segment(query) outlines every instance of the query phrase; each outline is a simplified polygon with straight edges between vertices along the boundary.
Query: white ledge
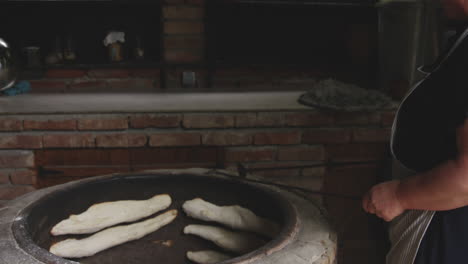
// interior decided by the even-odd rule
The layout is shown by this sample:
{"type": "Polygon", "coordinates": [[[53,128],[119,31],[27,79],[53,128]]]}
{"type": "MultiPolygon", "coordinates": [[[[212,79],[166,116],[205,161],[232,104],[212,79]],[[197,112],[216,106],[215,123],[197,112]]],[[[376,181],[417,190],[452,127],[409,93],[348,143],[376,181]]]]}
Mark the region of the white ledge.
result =
{"type": "Polygon", "coordinates": [[[15,96],[4,96],[0,97],[0,114],[65,114],[88,113],[116,113],[139,112],[199,112],[222,111],[259,111],[310,110],[314,108],[302,105],[297,102],[299,96],[306,91],[289,91],[287,92],[247,92],[237,93],[233,92],[217,93],[201,93],[129,94],[27,94],[15,96]]]}

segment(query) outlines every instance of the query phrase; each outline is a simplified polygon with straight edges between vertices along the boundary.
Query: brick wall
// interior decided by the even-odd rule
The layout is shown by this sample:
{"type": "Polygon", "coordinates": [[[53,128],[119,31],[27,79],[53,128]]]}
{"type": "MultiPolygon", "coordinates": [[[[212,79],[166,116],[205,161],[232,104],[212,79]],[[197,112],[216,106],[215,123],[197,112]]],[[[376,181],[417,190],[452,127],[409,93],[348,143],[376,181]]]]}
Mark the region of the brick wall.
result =
{"type": "Polygon", "coordinates": [[[123,93],[156,92],[161,87],[160,72],[160,68],[130,69],[131,68],[111,69],[94,68],[90,69],[73,69],[48,69],[43,76],[38,79],[30,80],[32,89],[32,93],[91,93],[95,92],[123,93]]]}
{"type": "MultiPolygon", "coordinates": [[[[0,117],[0,200],[8,200],[35,189],[92,176],[115,172],[134,171],[163,168],[219,167],[234,168],[239,161],[248,168],[279,168],[275,170],[257,171],[257,175],[270,181],[317,190],[360,196],[380,178],[384,162],[388,157],[388,142],[393,112],[365,113],[331,113],[311,111],[283,112],[169,113],[108,114],[94,115],[33,115],[27,116],[7,115],[0,117]]],[[[382,223],[364,214],[359,201],[325,197],[323,200],[340,235],[340,263],[383,263],[384,240],[382,223]]]]}
{"type": "Polygon", "coordinates": [[[204,56],[205,38],[204,39],[205,27],[204,21],[205,15],[205,1],[201,0],[196,1],[188,0],[165,0],[163,8],[163,26],[164,58],[166,62],[179,64],[184,63],[198,63],[204,60],[204,56]]]}

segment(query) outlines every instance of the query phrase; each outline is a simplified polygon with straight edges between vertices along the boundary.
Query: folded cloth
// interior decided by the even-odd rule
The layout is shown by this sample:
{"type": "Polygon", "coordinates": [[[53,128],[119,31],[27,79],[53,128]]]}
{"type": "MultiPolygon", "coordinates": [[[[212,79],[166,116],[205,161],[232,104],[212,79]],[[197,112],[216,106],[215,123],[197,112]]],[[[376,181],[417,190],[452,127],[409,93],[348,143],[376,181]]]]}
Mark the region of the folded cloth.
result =
{"type": "Polygon", "coordinates": [[[298,99],[299,103],[310,106],[332,110],[347,111],[365,111],[388,110],[396,108],[397,104],[389,97],[377,90],[373,90],[365,89],[353,84],[348,84],[332,79],[327,79],[318,82],[308,91],[298,99]]]}
{"type": "Polygon", "coordinates": [[[14,96],[20,94],[26,93],[31,91],[31,87],[30,82],[26,81],[18,81],[11,87],[3,92],[4,95],[10,96],[14,96]]]}

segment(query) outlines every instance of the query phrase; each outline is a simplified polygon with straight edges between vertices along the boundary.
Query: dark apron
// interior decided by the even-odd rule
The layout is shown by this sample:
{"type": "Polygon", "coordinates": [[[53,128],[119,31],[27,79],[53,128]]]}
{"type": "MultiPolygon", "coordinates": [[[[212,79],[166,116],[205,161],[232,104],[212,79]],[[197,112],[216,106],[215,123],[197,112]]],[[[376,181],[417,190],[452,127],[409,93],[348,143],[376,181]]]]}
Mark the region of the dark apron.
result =
{"type": "MultiPolygon", "coordinates": [[[[468,30],[465,30],[460,36],[446,55],[440,60],[440,64],[421,81],[416,85],[403,101],[397,113],[392,130],[391,149],[396,162],[409,171],[422,172],[429,170],[442,163],[457,156],[456,141],[456,128],[464,122],[468,108],[468,30]]],[[[453,210],[436,212],[409,210],[394,220],[390,226],[390,237],[393,246],[387,257],[387,264],[468,264],[468,206],[453,210]]],[[[401,178],[398,172],[395,176],[401,178]]]]}

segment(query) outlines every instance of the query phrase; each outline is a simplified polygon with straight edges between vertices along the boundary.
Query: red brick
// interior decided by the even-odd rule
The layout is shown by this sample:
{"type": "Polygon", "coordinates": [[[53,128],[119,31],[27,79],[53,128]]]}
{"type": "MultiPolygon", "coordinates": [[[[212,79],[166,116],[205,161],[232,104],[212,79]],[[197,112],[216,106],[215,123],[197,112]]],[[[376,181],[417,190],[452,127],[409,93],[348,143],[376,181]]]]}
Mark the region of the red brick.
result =
{"type": "Polygon", "coordinates": [[[279,184],[284,184],[290,186],[292,186],[286,182],[289,182],[287,181],[293,182],[299,178],[300,176],[300,169],[285,169],[277,168],[279,169],[271,170],[261,170],[252,172],[255,178],[255,176],[260,177],[262,180],[279,184]]]}
{"type": "Polygon", "coordinates": [[[289,132],[277,132],[259,133],[255,134],[254,139],[254,144],[257,145],[278,145],[295,144],[299,144],[301,141],[301,132],[295,131],[291,131],[289,132]]]}
{"type": "Polygon", "coordinates": [[[146,114],[144,115],[138,115],[130,117],[130,127],[139,129],[144,128],[174,128],[179,127],[182,119],[181,115],[175,114],[164,115],[162,114],[146,114]]]}
{"type": "Polygon", "coordinates": [[[47,80],[32,80],[30,81],[31,85],[32,93],[62,93],[66,90],[68,85],[67,81],[59,80],[49,80],[45,79],[47,80]]]}
{"type": "Polygon", "coordinates": [[[247,76],[252,75],[252,69],[247,67],[242,67],[244,68],[232,68],[226,69],[224,68],[216,69],[214,73],[214,77],[232,77],[247,76]]]}
{"type": "Polygon", "coordinates": [[[96,146],[99,147],[111,147],[115,148],[120,147],[128,147],[128,139],[126,134],[106,134],[104,135],[97,135],[96,138],[96,146]]]}
{"type": "MultiPolygon", "coordinates": [[[[289,186],[294,187],[304,188],[309,190],[318,191],[323,187],[323,178],[317,178],[300,175],[299,169],[288,169],[286,170],[280,169],[273,171],[264,171],[260,174],[263,180],[275,183],[289,186]]],[[[257,176],[258,174],[256,171],[255,173],[257,176]]]]}
{"type": "Polygon", "coordinates": [[[333,161],[370,161],[381,160],[388,156],[389,148],[388,144],[376,143],[363,143],[359,144],[342,144],[330,145],[326,146],[326,151],[329,159],[333,161]]]}
{"type": "Polygon", "coordinates": [[[100,78],[104,79],[111,78],[128,78],[130,75],[129,71],[125,69],[93,69],[88,72],[88,75],[93,78],[100,78]]]}
{"type": "Polygon", "coordinates": [[[69,85],[67,92],[80,93],[96,92],[100,92],[107,91],[108,89],[107,82],[105,81],[79,81],[81,82],[76,82],[69,85]]]}
{"type": "Polygon", "coordinates": [[[60,174],[46,175],[42,175],[37,179],[36,188],[43,188],[72,181],[83,179],[95,176],[112,174],[113,173],[123,173],[131,171],[130,167],[127,163],[127,165],[117,166],[101,166],[93,167],[95,166],[77,167],[45,167],[45,170],[53,170],[58,172],[60,174]]]}
{"type": "Polygon", "coordinates": [[[133,167],[138,166],[144,166],[151,165],[149,166],[162,165],[167,166],[167,164],[173,165],[191,163],[197,163],[212,164],[209,167],[215,166],[219,157],[219,151],[217,148],[200,146],[196,147],[176,147],[168,148],[170,147],[158,148],[143,148],[129,149],[131,157],[132,165],[133,167]]]}
{"type": "Polygon", "coordinates": [[[1,135],[0,138],[0,148],[7,149],[19,148],[20,149],[35,149],[42,148],[42,136],[38,135],[1,135]]]}
{"type": "Polygon", "coordinates": [[[30,192],[35,191],[35,188],[31,186],[19,185],[9,185],[7,186],[0,186],[0,200],[11,200],[16,198],[22,195],[30,192]]]}
{"type": "Polygon", "coordinates": [[[257,91],[270,91],[273,89],[273,85],[271,81],[272,80],[240,80],[239,84],[241,88],[254,90],[257,91]]]}
{"type": "Polygon", "coordinates": [[[146,134],[127,134],[128,142],[128,146],[131,147],[142,147],[146,146],[148,142],[148,138],[146,134]]]}
{"type": "Polygon", "coordinates": [[[183,4],[185,1],[186,0],[164,0],[164,4],[183,4]]]}
{"type": "MultiPolygon", "coordinates": [[[[371,239],[377,235],[377,229],[372,228],[372,222],[375,222],[375,218],[371,218],[362,210],[360,198],[366,192],[377,182],[377,176],[379,173],[378,167],[376,164],[366,165],[339,167],[330,169],[326,175],[323,190],[326,192],[354,196],[358,199],[354,200],[330,197],[326,197],[325,204],[330,217],[333,221],[335,228],[339,233],[339,236],[343,239],[371,239]]],[[[379,232],[384,233],[383,225],[379,232]]]]}
{"type": "Polygon", "coordinates": [[[132,92],[151,92],[155,91],[154,82],[153,80],[149,79],[116,79],[114,80],[108,80],[108,91],[111,92],[134,93],[132,92]]]}
{"type": "Polygon", "coordinates": [[[188,4],[195,5],[203,5],[205,4],[205,0],[186,0],[187,5],[188,4]]]}
{"type": "Polygon", "coordinates": [[[258,113],[257,116],[256,126],[263,127],[280,127],[284,126],[284,113],[278,112],[274,112],[272,113],[258,113]]]}
{"type": "Polygon", "coordinates": [[[381,115],[381,125],[385,127],[394,125],[393,124],[394,119],[397,113],[394,112],[383,112],[381,115]]]}
{"type": "MultiPolygon", "coordinates": [[[[385,245],[378,245],[383,243],[378,240],[367,240],[353,240],[347,239],[343,241],[343,249],[340,250],[343,255],[343,259],[340,263],[385,263],[385,254],[387,246],[385,245]]],[[[357,219],[352,219],[352,224],[345,224],[347,229],[351,229],[357,233],[370,228],[365,224],[372,224],[368,221],[362,221],[365,216],[361,216],[357,219]],[[351,228],[355,226],[353,224],[358,224],[357,228],[351,228]]],[[[382,236],[381,240],[385,241],[387,236],[382,236]]]]}
{"type": "Polygon", "coordinates": [[[225,80],[213,79],[212,82],[213,87],[222,87],[226,89],[236,89],[240,87],[240,82],[237,80],[225,80]]]}
{"type": "Polygon", "coordinates": [[[180,6],[167,6],[163,7],[163,17],[166,19],[202,19],[204,16],[204,8],[198,7],[182,6],[178,5],[180,6]]]}
{"type": "Polygon", "coordinates": [[[111,147],[113,148],[118,147],[144,147],[147,143],[147,136],[143,134],[107,134],[101,135],[96,136],[96,147],[111,147]]]}
{"type": "Polygon", "coordinates": [[[255,127],[257,122],[257,114],[255,113],[244,113],[242,114],[236,114],[235,117],[235,126],[238,127],[255,127]]]}
{"type": "Polygon", "coordinates": [[[22,169],[24,170],[18,170],[12,171],[10,175],[12,184],[27,185],[34,185],[36,182],[37,175],[36,171],[32,170],[22,169]]]}
{"type": "MultiPolygon", "coordinates": [[[[280,169],[284,168],[293,169],[300,168],[306,166],[315,166],[319,163],[312,161],[280,161],[274,160],[276,161],[269,162],[249,163],[243,165],[247,168],[262,169],[280,169]]],[[[237,166],[237,163],[233,165],[237,166]]]]}
{"type": "Polygon", "coordinates": [[[151,134],[149,141],[149,145],[154,147],[163,146],[193,146],[201,144],[201,135],[198,133],[162,133],[158,134],[151,134]]]}
{"type": "Polygon", "coordinates": [[[296,161],[294,160],[301,161],[321,161],[325,159],[325,154],[324,150],[322,146],[300,146],[298,147],[282,147],[278,149],[278,160],[283,161],[296,161]]]}
{"type": "Polygon", "coordinates": [[[389,142],[390,140],[390,129],[377,128],[371,129],[373,128],[360,128],[358,129],[354,129],[353,134],[353,141],[356,142],[389,142]]]}
{"type": "Polygon", "coordinates": [[[166,21],[164,24],[164,33],[167,34],[202,34],[204,31],[204,25],[202,22],[196,21],[166,21]]]}
{"type": "Polygon", "coordinates": [[[86,148],[95,146],[95,139],[94,135],[90,134],[86,134],[82,133],[83,134],[47,134],[43,136],[43,142],[44,148],[86,148]]]}
{"type": "Polygon", "coordinates": [[[369,113],[357,112],[347,113],[343,112],[335,115],[335,123],[338,125],[360,125],[379,124],[380,122],[380,114],[376,113],[369,113]]]}
{"type": "Polygon", "coordinates": [[[1,170],[0,173],[0,184],[5,184],[10,182],[10,174],[11,170],[1,170]]]}
{"type": "Polygon", "coordinates": [[[373,185],[377,183],[377,177],[379,172],[377,164],[372,164],[368,165],[356,165],[337,167],[329,169],[325,176],[325,190],[332,192],[338,192],[342,194],[360,196],[366,193],[373,185]]]}
{"type": "Polygon", "coordinates": [[[338,143],[345,143],[350,142],[351,138],[351,131],[348,129],[311,129],[304,132],[302,139],[302,143],[311,144],[317,144],[338,143]]]}
{"type": "Polygon", "coordinates": [[[142,78],[146,78],[159,79],[161,74],[161,69],[157,68],[152,68],[150,69],[129,69],[129,72],[130,76],[135,77],[142,78]]]}
{"type": "Polygon", "coordinates": [[[176,169],[197,168],[209,168],[214,166],[217,164],[212,161],[210,162],[202,162],[180,163],[168,163],[156,164],[140,165],[136,165],[132,167],[133,171],[146,171],[150,170],[169,169],[176,169]]]}
{"type": "Polygon", "coordinates": [[[109,166],[122,166],[130,164],[129,148],[123,149],[75,149],[57,150],[59,149],[51,150],[40,150],[35,152],[35,161],[37,166],[109,166]]]}
{"type": "Polygon", "coordinates": [[[167,36],[165,37],[164,38],[164,45],[165,49],[188,49],[203,50],[204,48],[204,38],[201,36],[167,36]]]}
{"type": "Polygon", "coordinates": [[[128,119],[125,117],[117,117],[115,118],[103,118],[99,119],[83,118],[78,120],[78,129],[81,130],[124,130],[128,128],[128,119]]]}
{"type": "Polygon", "coordinates": [[[188,128],[229,128],[234,126],[234,115],[208,114],[188,114],[183,116],[183,127],[188,128]]]}
{"type": "Polygon", "coordinates": [[[18,119],[13,119],[9,118],[3,119],[4,118],[0,119],[0,131],[21,131],[23,127],[23,121],[18,119]]]}
{"type": "Polygon", "coordinates": [[[0,168],[29,168],[34,166],[34,156],[33,152],[29,151],[15,150],[0,150],[0,168]]]}
{"type": "Polygon", "coordinates": [[[240,148],[232,148],[226,149],[225,158],[226,162],[238,162],[259,161],[269,161],[274,160],[276,153],[276,149],[272,148],[263,148],[245,147],[240,148]]]}
{"type": "Polygon", "coordinates": [[[325,176],[326,171],[325,167],[311,167],[309,168],[303,168],[301,174],[304,176],[312,178],[319,178],[323,180],[324,174],[325,176]]]}
{"type": "Polygon", "coordinates": [[[78,78],[83,77],[86,75],[86,71],[85,70],[71,69],[48,69],[45,76],[47,78],[56,78],[61,79],[74,78],[78,78]]]}
{"type": "Polygon", "coordinates": [[[193,50],[189,49],[185,50],[173,49],[166,49],[164,52],[164,58],[166,62],[177,63],[192,63],[199,62],[203,60],[203,51],[201,50],[193,50]]]}
{"type": "Polygon", "coordinates": [[[75,120],[24,120],[24,129],[27,130],[76,130],[77,126],[77,121],[75,120]]]}
{"type": "Polygon", "coordinates": [[[203,135],[202,140],[202,145],[210,145],[225,146],[232,145],[230,146],[237,145],[251,145],[253,137],[251,133],[241,132],[208,132],[203,135]]]}
{"type": "Polygon", "coordinates": [[[325,126],[333,124],[333,116],[328,114],[318,112],[315,112],[311,113],[291,113],[285,114],[284,118],[286,126],[325,126]]]}

